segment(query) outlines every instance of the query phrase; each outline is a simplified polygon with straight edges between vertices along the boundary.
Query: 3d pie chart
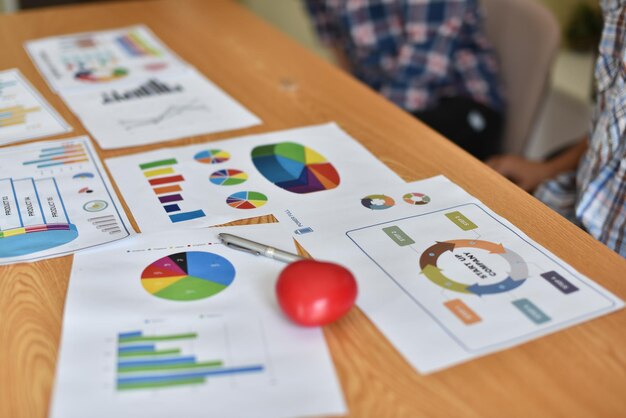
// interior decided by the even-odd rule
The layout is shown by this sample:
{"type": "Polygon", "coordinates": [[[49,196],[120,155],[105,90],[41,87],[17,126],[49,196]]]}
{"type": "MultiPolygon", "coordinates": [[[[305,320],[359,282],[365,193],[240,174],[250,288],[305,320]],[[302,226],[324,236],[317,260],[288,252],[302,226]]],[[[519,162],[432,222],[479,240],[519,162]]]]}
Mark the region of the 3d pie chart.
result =
{"type": "Polygon", "coordinates": [[[285,190],[295,193],[302,194],[322,191],[336,188],[340,182],[340,176],[335,168],[325,157],[308,147],[292,142],[283,142],[274,144],[259,146],[253,149],[251,154],[253,163],[258,170],[268,181],[285,190]]]}

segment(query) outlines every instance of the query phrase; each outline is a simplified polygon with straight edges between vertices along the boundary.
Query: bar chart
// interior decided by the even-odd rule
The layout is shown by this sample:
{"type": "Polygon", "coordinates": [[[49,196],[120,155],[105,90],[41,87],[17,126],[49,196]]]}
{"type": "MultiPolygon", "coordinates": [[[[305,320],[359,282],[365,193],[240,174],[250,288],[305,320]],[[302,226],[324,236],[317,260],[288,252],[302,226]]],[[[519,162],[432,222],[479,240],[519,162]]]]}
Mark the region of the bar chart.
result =
{"type": "Polygon", "coordinates": [[[0,128],[9,126],[18,125],[22,125],[26,123],[26,118],[27,114],[40,111],[42,109],[39,107],[33,107],[27,108],[23,106],[13,106],[11,107],[0,108],[0,128]]]}
{"type": "Polygon", "coordinates": [[[103,104],[116,103],[155,96],[175,93],[183,91],[183,87],[179,84],[171,85],[159,81],[155,79],[152,79],[138,87],[124,91],[113,90],[102,92],[102,98],[103,104]]]}
{"type": "Polygon", "coordinates": [[[77,163],[88,162],[89,160],[85,149],[81,143],[70,143],[59,146],[46,148],[42,148],[37,159],[25,161],[21,165],[28,166],[34,166],[39,169],[50,167],[77,163]]]}
{"type": "Polygon", "coordinates": [[[193,353],[199,348],[197,342],[199,335],[195,332],[169,333],[159,334],[145,333],[140,330],[118,333],[117,340],[117,376],[116,387],[118,391],[165,388],[184,385],[192,385],[203,384],[209,379],[226,376],[251,374],[263,372],[265,368],[263,364],[250,364],[228,365],[222,358],[209,358],[203,359],[193,353]]]}
{"type": "Polygon", "coordinates": [[[168,216],[169,220],[173,223],[188,221],[206,216],[203,210],[198,210],[182,211],[181,206],[184,202],[184,198],[182,194],[182,186],[185,180],[183,176],[177,173],[174,167],[179,162],[174,158],[169,158],[140,164],[139,167],[153,190],[168,216]]]}

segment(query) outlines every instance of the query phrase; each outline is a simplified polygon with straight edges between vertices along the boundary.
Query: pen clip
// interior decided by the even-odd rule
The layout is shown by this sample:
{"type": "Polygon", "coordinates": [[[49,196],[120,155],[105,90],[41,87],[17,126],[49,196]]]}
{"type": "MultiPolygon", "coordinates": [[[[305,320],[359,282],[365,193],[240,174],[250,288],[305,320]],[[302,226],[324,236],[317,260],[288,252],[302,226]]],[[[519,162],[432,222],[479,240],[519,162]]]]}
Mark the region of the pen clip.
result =
{"type": "Polygon", "coordinates": [[[257,256],[261,255],[261,252],[248,248],[229,242],[223,242],[226,246],[231,248],[237,250],[250,253],[257,256]]]}

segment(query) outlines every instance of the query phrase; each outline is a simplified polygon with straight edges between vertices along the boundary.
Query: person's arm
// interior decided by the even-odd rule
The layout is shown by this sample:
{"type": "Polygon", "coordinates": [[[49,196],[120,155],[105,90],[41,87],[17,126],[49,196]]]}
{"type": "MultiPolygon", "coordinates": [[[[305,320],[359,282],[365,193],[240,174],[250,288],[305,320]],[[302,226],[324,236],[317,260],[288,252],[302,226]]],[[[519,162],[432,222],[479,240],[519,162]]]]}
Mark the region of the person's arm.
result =
{"type": "Polygon", "coordinates": [[[486,164],[515,183],[520,187],[527,191],[532,192],[541,183],[561,173],[569,171],[576,170],[580,160],[587,149],[588,138],[585,138],[549,160],[539,162],[531,161],[521,157],[513,155],[505,155],[493,157],[486,161],[486,164]]]}
{"type": "Polygon", "coordinates": [[[349,72],[351,68],[349,61],[340,45],[340,41],[339,30],[336,25],[336,17],[328,7],[325,1],[317,0],[305,0],[304,4],[311,20],[319,41],[332,53],[338,66],[349,72]]]}

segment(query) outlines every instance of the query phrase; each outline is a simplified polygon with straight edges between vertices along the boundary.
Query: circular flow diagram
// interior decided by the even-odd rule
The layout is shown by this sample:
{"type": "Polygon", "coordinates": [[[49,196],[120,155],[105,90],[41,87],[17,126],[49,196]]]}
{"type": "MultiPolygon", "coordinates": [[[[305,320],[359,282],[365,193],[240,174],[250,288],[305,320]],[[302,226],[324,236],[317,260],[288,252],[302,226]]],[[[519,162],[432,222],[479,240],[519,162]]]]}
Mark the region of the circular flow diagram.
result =
{"type": "Polygon", "coordinates": [[[472,294],[480,296],[487,294],[494,294],[503,293],[515,289],[524,283],[528,277],[528,269],[526,264],[520,255],[502,245],[487,241],[477,240],[450,240],[446,241],[438,242],[425,250],[420,257],[420,261],[421,273],[425,275],[431,282],[445,289],[461,293],[472,294]],[[452,252],[459,248],[465,248],[478,249],[486,251],[490,254],[496,254],[506,260],[510,266],[510,273],[506,278],[498,282],[482,285],[477,283],[473,284],[466,284],[451,279],[443,274],[441,269],[437,267],[437,259],[448,251],[452,252]]]}

